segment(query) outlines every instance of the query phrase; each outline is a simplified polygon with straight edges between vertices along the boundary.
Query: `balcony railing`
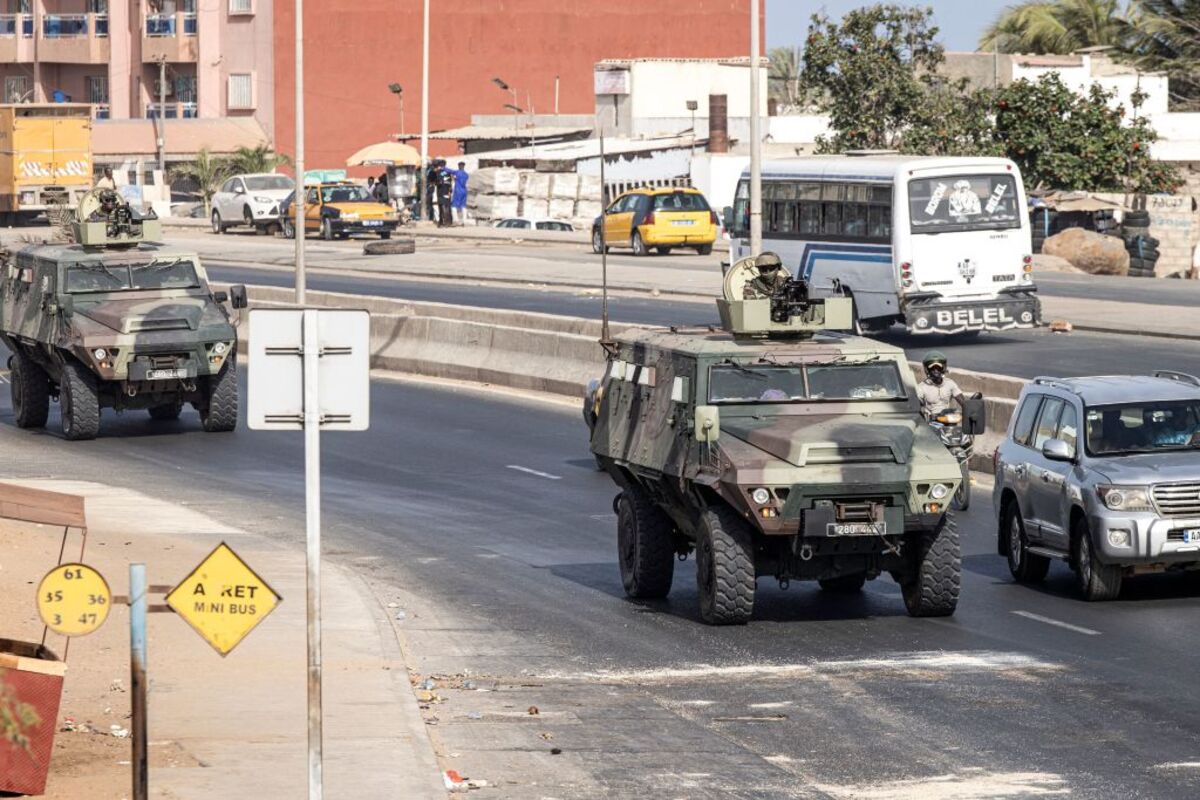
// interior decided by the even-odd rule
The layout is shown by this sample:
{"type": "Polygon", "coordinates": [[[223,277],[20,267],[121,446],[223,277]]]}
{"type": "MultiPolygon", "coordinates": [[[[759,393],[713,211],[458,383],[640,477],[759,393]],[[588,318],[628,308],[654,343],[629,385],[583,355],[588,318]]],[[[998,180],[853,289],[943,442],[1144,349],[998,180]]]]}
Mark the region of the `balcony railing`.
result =
{"type": "MultiPolygon", "coordinates": [[[[177,16],[173,14],[160,14],[146,16],[146,37],[174,37],[178,35],[178,29],[177,16]]],[[[177,15],[181,19],[182,31],[183,36],[196,36],[198,29],[197,14],[193,13],[177,15]]]]}
{"type": "MultiPolygon", "coordinates": [[[[198,117],[198,104],[194,102],[178,102],[176,103],[167,103],[162,106],[162,116],[166,119],[192,119],[198,117]]],[[[146,119],[158,119],[160,106],[156,103],[147,104],[146,113],[146,119]]]]}
{"type": "MultiPolygon", "coordinates": [[[[43,30],[42,34],[44,38],[84,38],[89,35],[88,14],[72,14],[70,15],[48,15],[43,17],[43,30]]],[[[105,18],[105,35],[107,35],[107,18],[105,18]]]]}

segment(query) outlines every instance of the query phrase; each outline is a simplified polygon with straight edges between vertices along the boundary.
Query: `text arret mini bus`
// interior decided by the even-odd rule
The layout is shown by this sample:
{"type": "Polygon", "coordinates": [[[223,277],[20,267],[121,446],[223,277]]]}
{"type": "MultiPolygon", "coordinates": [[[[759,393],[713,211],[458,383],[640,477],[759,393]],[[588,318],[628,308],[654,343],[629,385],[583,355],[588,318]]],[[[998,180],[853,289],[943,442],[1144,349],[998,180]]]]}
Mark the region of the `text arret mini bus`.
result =
{"type": "MultiPolygon", "coordinates": [[[[762,182],[763,248],[777,253],[794,274],[807,280],[814,294],[826,297],[840,289],[853,298],[856,327],[860,332],[883,329],[898,321],[914,333],[959,333],[1036,327],[1041,315],[1033,281],[1030,227],[1020,172],[1012,161],[996,158],[880,156],[805,157],[764,162],[762,182]]],[[[749,254],[749,171],[742,175],[727,224],[731,232],[731,254],[733,262],[749,254]]]]}

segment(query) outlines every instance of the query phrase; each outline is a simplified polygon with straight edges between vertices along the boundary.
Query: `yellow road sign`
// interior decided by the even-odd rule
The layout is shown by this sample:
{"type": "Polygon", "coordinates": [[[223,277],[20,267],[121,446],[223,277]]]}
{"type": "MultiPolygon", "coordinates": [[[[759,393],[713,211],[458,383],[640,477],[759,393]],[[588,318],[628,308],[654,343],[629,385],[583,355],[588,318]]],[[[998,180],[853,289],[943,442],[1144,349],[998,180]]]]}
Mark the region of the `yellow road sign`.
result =
{"type": "Polygon", "coordinates": [[[282,598],[229,547],[223,541],[177,586],[166,597],[167,604],[186,621],[224,657],[279,604],[282,598]]]}
{"type": "Polygon", "coordinates": [[[93,568],[77,563],[61,564],[49,572],[42,578],[37,591],[37,602],[39,613],[43,621],[49,628],[57,633],[69,636],[83,636],[96,630],[106,621],[111,605],[111,593],[103,576],[93,568]]]}

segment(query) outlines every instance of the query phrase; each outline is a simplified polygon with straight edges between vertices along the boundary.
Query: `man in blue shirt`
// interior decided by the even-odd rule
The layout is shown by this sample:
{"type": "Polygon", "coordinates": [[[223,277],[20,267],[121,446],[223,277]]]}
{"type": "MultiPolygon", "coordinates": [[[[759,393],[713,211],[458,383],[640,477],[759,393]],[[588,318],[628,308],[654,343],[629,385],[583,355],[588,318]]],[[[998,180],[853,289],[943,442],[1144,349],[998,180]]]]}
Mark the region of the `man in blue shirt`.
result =
{"type": "Polygon", "coordinates": [[[454,177],[454,184],[451,203],[454,220],[458,225],[465,225],[465,211],[467,203],[467,186],[470,175],[464,170],[465,162],[458,162],[457,169],[450,171],[454,177]]]}

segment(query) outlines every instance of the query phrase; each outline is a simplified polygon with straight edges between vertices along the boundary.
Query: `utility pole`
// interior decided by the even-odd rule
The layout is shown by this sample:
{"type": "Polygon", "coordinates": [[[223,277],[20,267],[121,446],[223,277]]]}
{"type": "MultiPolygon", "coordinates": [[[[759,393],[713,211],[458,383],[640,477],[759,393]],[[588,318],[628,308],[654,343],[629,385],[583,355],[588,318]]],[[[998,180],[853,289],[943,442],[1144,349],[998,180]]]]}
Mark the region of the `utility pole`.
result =
{"type": "Polygon", "coordinates": [[[750,90],[750,215],[750,254],[756,256],[762,252],[762,207],[761,162],[762,158],[759,108],[760,96],[760,0],[751,0],[751,16],[750,47],[751,51],[750,72],[751,85],[750,90]]]}
{"type": "Polygon", "coordinates": [[[430,0],[424,0],[423,13],[422,58],[421,124],[420,154],[421,160],[418,177],[418,189],[417,218],[421,219],[421,212],[426,206],[426,167],[428,162],[429,104],[429,42],[430,20],[430,0]]]}
{"type": "MultiPolygon", "coordinates": [[[[295,0],[295,154],[294,158],[295,180],[293,232],[295,241],[295,285],[296,303],[303,306],[306,302],[305,239],[306,228],[305,223],[304,146],[304,82],[303,59],[303,0],[295,0]]],[[[312,785],[315,777],[317,787],[315,796],[320,797],[320,720],[318,715],[316,736],[317,760],[314,765],[312,749],[314,736],[310,708],[309,746],[310,798],[314,795],[312,785]]],[[[310,669],[313,652],[311,639],[309,645],[310,669]]]]}
{"type": "Polygon", "coordinates": [[[158,125],[157,151],[158,155],[158,167],[165,183],[166,165],[165,136],[166,58],[162,56],[159,60],[158,98],[159,96],[157,121],[158,125]]]}

